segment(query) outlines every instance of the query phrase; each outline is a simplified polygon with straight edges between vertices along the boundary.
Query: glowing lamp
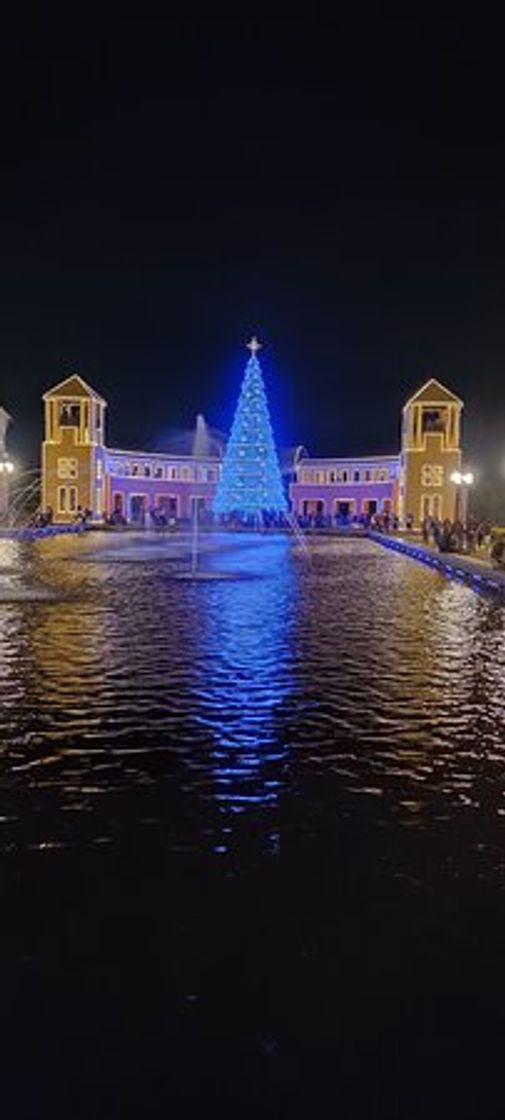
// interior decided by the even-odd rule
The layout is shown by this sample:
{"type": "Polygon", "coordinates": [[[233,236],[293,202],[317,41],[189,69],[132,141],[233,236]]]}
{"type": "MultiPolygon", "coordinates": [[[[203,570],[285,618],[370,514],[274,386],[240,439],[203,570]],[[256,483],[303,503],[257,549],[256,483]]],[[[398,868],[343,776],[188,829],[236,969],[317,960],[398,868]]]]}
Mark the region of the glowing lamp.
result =
{"type": "Polygon", "coordinates": [[[474,483],[474,472],[469,472],[463,473],[459,471],[455,471],[451,474],[450,478],[453,483],[459,486],[459,485],[464,484],[469,486],[474,483]]]}

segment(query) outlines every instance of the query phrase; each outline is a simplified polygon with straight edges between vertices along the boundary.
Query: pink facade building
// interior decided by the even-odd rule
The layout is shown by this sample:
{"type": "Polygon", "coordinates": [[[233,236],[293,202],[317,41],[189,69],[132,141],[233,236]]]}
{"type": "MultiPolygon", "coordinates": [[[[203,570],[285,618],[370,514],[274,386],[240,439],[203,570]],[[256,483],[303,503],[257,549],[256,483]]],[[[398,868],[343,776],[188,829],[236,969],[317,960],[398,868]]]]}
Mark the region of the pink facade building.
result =
{"type": "Polygon", "coordinates": [[[167,453],[151,453],[106,449],[104,462],[105,480],[104,504],[107,514],[123,516],[128,522],[145,523],[150,511],[161,511],[167,520],[190,519],[196,503],[200,513],[210,512],[221,467],[221,460],[214,456],[178,456],[167,453]]]}
{"type": "Polygon", "coordinates": [[[295,478],[290,487],[290,496],[293,513],[299,517],[311,519],[321,517],[332,520],[351,520],[355,518],[367,518],[380,513],[392,515],[397,512],[400,474],[400,456],[376,456],[349,458],[312,458],[301,452],[294,465],[295,478]]]}

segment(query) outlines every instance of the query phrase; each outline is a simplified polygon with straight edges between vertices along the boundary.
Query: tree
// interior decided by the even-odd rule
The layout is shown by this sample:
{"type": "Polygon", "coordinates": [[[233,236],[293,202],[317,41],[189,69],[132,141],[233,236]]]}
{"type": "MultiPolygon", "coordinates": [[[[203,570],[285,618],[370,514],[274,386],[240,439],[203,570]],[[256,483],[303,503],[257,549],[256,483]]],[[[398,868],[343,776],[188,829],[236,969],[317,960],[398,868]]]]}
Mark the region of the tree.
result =
{"type": "Polygon", "coordinates": [[[221,475],[213,505],[213,512],[219,515],[235,514],[241,517],[259,519],[264,514],[281,514],[287,511],[287,507],[271,423],[261,367],[256,354],[260,345],[254,336],[248,345],[252,356],[248,360],[233,423],[224,458],[221,475]]]}

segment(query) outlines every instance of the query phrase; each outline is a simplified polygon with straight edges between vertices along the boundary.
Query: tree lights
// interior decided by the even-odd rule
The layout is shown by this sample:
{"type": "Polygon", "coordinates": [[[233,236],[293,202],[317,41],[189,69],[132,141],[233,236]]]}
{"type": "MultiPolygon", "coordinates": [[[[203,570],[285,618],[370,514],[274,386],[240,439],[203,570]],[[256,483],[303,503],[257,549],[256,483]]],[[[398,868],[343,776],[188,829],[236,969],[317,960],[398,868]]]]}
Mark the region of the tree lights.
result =
{"type": "Polygon", "coordinates": [[[213,504],[213,512],[219,515],[235,514],[244,518],[260,518],[264,513],[279,514],[286,512],[287,508],[271,423],[261,368],[257,355],[260,344],[254,336],[248,346],[252,354],[248,360],[231,431],[225,454],[221,477],[213,504]]]}

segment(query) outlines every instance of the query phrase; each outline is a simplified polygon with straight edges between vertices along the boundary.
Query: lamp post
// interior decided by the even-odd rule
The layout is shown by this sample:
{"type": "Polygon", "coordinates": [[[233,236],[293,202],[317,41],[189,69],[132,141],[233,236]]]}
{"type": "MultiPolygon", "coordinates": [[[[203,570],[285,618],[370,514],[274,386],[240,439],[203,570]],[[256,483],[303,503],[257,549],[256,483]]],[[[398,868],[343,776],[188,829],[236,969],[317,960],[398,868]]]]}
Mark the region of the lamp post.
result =
{"type": "Polygon", "coordinates": [[[460,521],[464,524],[466,524],[468,516],[469,490],[474,481],[474,475],[472,471],[466,472],[454,471],[450,477],[456,488],[456,515],[455,520],[460,521]]]}

